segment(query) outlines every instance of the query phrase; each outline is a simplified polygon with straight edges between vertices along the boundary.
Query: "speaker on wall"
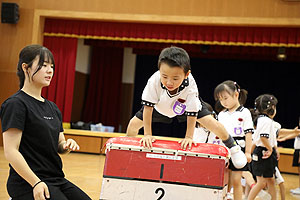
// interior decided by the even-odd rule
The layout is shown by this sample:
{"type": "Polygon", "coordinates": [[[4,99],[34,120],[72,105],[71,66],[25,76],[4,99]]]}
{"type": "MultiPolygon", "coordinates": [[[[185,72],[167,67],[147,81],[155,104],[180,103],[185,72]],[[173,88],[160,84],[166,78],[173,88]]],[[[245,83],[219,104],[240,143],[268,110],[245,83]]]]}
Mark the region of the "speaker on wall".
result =
{"type": "Polygon", "coordinates": [[[18,4],[14,3],[8,3],[4,2],[2,3],[1,14],[1,22],[4,23],[17,24],[19,20],[19,8],[18,4]]]}

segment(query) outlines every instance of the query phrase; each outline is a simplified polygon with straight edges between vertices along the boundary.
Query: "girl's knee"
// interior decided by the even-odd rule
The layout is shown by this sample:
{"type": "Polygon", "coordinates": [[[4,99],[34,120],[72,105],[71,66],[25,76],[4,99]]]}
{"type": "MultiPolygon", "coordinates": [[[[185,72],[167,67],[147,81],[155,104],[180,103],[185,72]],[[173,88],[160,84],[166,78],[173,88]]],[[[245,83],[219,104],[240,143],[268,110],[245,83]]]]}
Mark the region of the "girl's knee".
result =
{"type": "Polygon", "coordinates": [[[126,133],[127,133],[127,136],[133,136],[137,135],[139,130],[143,125],[143,121],[136,117],[133,117],[129,122],[126,133]]]}

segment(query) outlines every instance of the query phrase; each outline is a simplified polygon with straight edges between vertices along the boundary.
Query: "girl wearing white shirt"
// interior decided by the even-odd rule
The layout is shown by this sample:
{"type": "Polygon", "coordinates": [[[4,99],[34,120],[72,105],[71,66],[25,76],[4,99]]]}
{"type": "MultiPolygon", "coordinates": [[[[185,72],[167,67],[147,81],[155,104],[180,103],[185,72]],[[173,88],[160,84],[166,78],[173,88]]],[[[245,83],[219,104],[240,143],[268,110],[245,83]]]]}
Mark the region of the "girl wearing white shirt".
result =
{"type": "MultiPolygon", "coordinates": [[[[218,121],[222,123],[228,132],[235,140],[241,148],[245,153],[248,162],[251,162],[251,154],[252,138],[252,134],[254,130],[253,123],[250,111],[242,105],[246,102],[247,96],[247,91],[239,88],[241,87],[234,81],[228,80],[218,85],[215,89],[214,93],[215,99],[225,108],[218,114],[218,121]]],[[[234,191],[234,199],[238,200],[242,200],[243,191],[241,181],[243,171],[248,171],[248,164],[242,168],[236,168],[233,164],[231,159],[230,161],[229,168],[232,172],[230,177],[233,185],[234,191]]]]}
{"type": "Polygon", "coordinates": [[[254,200],[257,194],[264,188],[267,183],[268,187],[268,190],[273,200],[277,199],[276,198],[275,179],[274,177],[276,164],[277,164],[276,141],[276,134],[278,130],[274,121],[273,120],[276,114],[276,106],[278,102],[276,98],[272,95],[268,94],[264,94],[256,98],[255,103],[255,111],[258,114],[256,131],[253,138],[253,143],[255,147],[253,153],[252,161],[252,165],[253,175],[257,177],[257,183],[251,190],[248,197],[249,200],[254,200]]]}
{"type": "MultiPolygon", "coordinates": [[[[212,132],[206,129],[204,126],[199,123],[197,123],[194,134],[193,140],[197,143],[208,143],[220,145],[225,146],[220,138],[212,132]]],[[[204,101],[204,105],[206,105],[206,106],[211,113],[212,116],[216,119],[217,119],[217,115],[216,114],[213,110],[212,106],[209,104],[205,102],[204,101]]]]}

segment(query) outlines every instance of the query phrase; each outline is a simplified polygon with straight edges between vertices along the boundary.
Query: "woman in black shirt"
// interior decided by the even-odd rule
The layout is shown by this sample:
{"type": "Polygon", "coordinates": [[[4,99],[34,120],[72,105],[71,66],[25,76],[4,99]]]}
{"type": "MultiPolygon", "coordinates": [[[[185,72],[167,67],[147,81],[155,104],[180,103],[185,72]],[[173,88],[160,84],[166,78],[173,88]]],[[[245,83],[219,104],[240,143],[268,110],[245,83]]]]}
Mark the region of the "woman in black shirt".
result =
{"type": "Polygon", "coordinates": [[[70,139],[66,141],[63,133],[61,113],[56,105],[41,96],[41,89],[49,85],[54,74],[55,66],[52,53],[45,47],[38,45],[28,45],[20,52],[17,72],[20,82],[20,90],[5,101],[1,107],[0,113],[2,125],[5,158],[9,161],[10,171],[7,183],[7,189],[9,194],[13,200],[42,200],[46,199],[65,200],[70,199],[74,200],[78,199],[83,200],[90,199],[82,190],[64,178],[64,174],[62,170],[62,162],[58,153],[62,154],[70,152],[72,150],[79,150],[79,146],[74,140],[70,139]]]}

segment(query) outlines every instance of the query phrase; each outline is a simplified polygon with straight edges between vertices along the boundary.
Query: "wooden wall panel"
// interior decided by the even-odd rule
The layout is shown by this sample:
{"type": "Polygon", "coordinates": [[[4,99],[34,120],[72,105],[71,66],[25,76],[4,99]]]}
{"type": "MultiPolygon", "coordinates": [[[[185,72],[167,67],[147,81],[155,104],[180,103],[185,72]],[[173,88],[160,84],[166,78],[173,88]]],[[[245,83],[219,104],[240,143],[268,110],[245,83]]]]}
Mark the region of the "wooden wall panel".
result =
{"type": "Polygon", "coordinates": [[[293,154],[280,154],[280,158],[279,160],[278,167],[280,171],[280,172],[291,173],[298,174],[298,169],[297,167],[293,167],[292,165],[293,159],[293,154]]]}
{"type": "Polygon", "coordinates": [[[92,19],[97,20],[120,21],[140,21],[159,23],[174,23],[220,25],[275,25],[292,26],[300,26],[300,2],[287,2],[280,0],[221,0],[188,0],[174,0],[170,1],[162,0],[129,0],[125,1],[117,0],[63,0],[65,1],[55,0],[48,1],[40,0],[7,0],[4,2],[13,2],[18,4],[20,8],[20,19],[18,24],[6,24],[0,23],[0,104],[18,89],[18,80],[15,74],[18,60],[18,55],[21,49],[32,42],[42,44],[43,21],[45,17],[78,18],[87,20],[92,19]]]}
{"type": "Polygon", "coordinates": [[[83,11],[96,12],[142,14],[185,16],[200,16],[245,17],[276,17],[274,18],[283,17],[300,17],[300,2],[287,2],[280,0],[251,0],[253,1],[245,0],[200,0],[174,0],[170,1],[162,0],[129,0],[125,1],[115,0],[89,0],[85,1],[79,0],[66,0],[62,1],[56,0],[48,1],[40,0],[36,0],[36,9],[62,10],[83,11]]]}
{"type": "Polygon", "coordinates": [[[27,1],[22,0],[16,1],[8,0],[4,2],[13,2],[18,4],[19,8],[20,18],[18,24],[6,24],[0,23],[0,38],[1,36],[0,45],[0,71],[16,71],[16,68],[18,60],[18,55],[21,49],[25,46],[31,43],[34,7],[34,0],[25,0],[27,1]]]}
{"type": "Polygon", "coordinates": [[[0,104],[2,104],[2,102],[10,96],[15,93],[19,90],[19,80],[17,76],[16,72],[1,72],[0,70],[0,104]]]}
{"type": "Polygon", "coordinates": [[[77,152],[95,153],[96,153],[100,154],[101,152],[102,138],[98,137],[81,136],[71,135],[65,135],[65,138],[66,140],[70,138],[75,140],[80,147],[80,150],[77,152]]]}
{"type": "MultiPolygon", "coordinates": [[[[0,70],[0,105],[10,96],[15,93],[16,93],[19,88],[19,80],[15,72],[1,72],[0,70]]],[[[0,146],[3,146],[3,139],[1,123],[0,124],[0,146]]]]}

